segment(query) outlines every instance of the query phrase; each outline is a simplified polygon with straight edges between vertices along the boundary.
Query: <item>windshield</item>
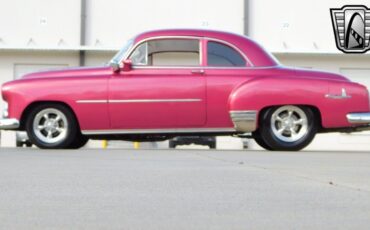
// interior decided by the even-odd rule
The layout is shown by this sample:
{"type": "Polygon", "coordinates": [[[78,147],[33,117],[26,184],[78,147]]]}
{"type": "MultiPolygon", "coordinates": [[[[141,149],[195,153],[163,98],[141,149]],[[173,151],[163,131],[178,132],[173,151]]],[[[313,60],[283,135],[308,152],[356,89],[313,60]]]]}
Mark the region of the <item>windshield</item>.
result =
{"type": "Polygon", "coordinates": [[[134,39],[129,39],[131,40],[128,40],[121,50],[112,58],[110,62],[118,63],[123,59],[127,52],[132,46],[134,41],[134,39]]]}

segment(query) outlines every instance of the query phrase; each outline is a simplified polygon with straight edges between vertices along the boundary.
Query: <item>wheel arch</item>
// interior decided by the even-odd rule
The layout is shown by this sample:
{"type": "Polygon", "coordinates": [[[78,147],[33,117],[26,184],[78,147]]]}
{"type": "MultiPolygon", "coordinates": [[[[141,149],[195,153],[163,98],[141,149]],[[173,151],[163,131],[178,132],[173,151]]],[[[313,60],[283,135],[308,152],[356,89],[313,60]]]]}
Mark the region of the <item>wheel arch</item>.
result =
{"type": "Polygon", "coordinates": [[[79,130],[80,130],[79,120],[74,111],[70,105],[64,102],[60,101],[52,101],[46,100],[44,101],[35,101],[31,103],[26,107],[22,113],[20,121],[20,130],[25,130],[25,127],[26,121],[32,109],[34,109],[36,106],[44,104],[49,104],[60,105],[64,106],[68,109],[69,109],[72,114],[73,115],[79,130]]]}
{"type": "Polygon", "coordinates": [[[257,115],[257,119],[256,124],[257,122],[257,126],[256,130],[257,130],[259,126],[259,122],[261,121],[261,117],[268,109],[283,106],[290,105],[302,107],[306,107],[312,110],[316,119],[317,119],[317,123],[319,130],[319,131],[323,129],[322,120],[322,115],[320,110],[317,106],[308,104],[277,104],[273,105],[267,105],[263,107],[259,110],[257,115]]]}

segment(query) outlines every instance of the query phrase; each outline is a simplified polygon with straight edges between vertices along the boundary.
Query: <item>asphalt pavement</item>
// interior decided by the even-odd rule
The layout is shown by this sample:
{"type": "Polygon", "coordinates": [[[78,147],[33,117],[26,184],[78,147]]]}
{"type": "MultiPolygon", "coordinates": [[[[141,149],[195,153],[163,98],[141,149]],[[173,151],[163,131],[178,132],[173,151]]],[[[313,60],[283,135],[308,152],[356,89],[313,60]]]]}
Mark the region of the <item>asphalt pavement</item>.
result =
{"type": "Polygon", "coordinates": [[[244,229],[370,229],[370,152],[308,152],[227,151],[207,150],[134,150],[116,149],[48,150],[0,148],[0,229],[155,229],[162,230],[218,229],[223,230],[244,229]]]}

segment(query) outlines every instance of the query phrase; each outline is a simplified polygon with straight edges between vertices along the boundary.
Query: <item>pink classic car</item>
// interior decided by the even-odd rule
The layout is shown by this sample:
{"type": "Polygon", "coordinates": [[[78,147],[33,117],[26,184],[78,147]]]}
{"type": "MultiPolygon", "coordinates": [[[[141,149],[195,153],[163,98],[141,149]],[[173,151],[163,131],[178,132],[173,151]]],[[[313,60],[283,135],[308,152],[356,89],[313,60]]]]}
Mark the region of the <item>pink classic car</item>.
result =
{"type": "Polygon", "coordinates": [[[110,66],[89,68],[77,68],[28,74],[21,79],[5,83],[2,87],[2,97],[8,104],[4,118],[0,120],[0,129],[26,130],[32,143],[41,148],[78,148],[84,145],[88,139],[109,139],[147,141],[157,141],[183,135],[221,135],[248,136],[254,138],[259,145],[268,150],[299,150],[307,146],[313,139],[316,133],[361,131],[369,127],[370,120],[369,95],[366,87],[337,74],[283,67],[259,45],[247,37],[224,32],[200,30],[159,30],[140,34],[127,42],[112,60],[110,66]]]}

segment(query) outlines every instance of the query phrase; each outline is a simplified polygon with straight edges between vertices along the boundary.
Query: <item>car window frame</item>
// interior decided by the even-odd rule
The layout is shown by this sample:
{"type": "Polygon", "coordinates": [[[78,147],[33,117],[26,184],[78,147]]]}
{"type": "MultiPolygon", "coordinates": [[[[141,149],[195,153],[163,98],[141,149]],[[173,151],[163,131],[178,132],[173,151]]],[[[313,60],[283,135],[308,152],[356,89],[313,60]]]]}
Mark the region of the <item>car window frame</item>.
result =
{"type": "Polygon", "coordinates": [[[200,44],[199,43],[200,55],[200,66],[145,66],[133,65],[131,69],[239,69],[262,68],[273,68],[271,67],[255,67],[253,63],[244,52],[235,45],[221,39],[213,38],[209,37],[195,36],[155,36],[153,37],[145,38],[135,43],[126,54],[122,59],[121,62],[125,60],[129,60],[129,58],[136,49],[138,47],[142,44],[149,41],[153,40],[166,39],[190,39],[195,40],[193,39],[199,40],[200,44]],[[224,67],[214,66],[207,66],[207,41],[212,41],[220,43],[226,45],[235,50],[243,57],[246,62],[246,66],[241,67],[235,66],[224,67]]]}
{"type": "Polygon", "coordinates": [[[250,67],[250,62],[249,62],[247,57],[238,49],[234,46],[234,47],[227,44],[223,42],[212,39],[207,39],[205,42],[204,46],[206,47],[205,54],[205,56],[204,54],[206,60],[205,61],[206,66],[210,68],[243,68],[250,67]],[[208,62],[208,43],[210,43],[211,42],[216,43],[224,46],[232,50],[236,53],[243,59],[245,64],[242,66],[210,66],[208,62]]]}
{"type": "Polygon", "coordinates": [[[176,66],[170,65],[166,66],[166,65],[161,66],[145,65],[132,65],[133,70],[134,69],[147,68],[151,68],[155,69],[160,68],[180,68],[178,69],[187,68],[199,68],[203,66],[204,66],[203,59],[203,49],[204,51],[202,37],[190,36],[166,36],[164,37],[153,37],[141,40],[134,45],[125,59],[130,59],[130,58],[137,48],[141,46],[142,44],[147,43],[147,44],[152,41],[161,40],[194,40],[198,41],[199,45],[199,65],[193,65],[195,66],[188,65],[180,66],[182,65],[176,66]]]}

